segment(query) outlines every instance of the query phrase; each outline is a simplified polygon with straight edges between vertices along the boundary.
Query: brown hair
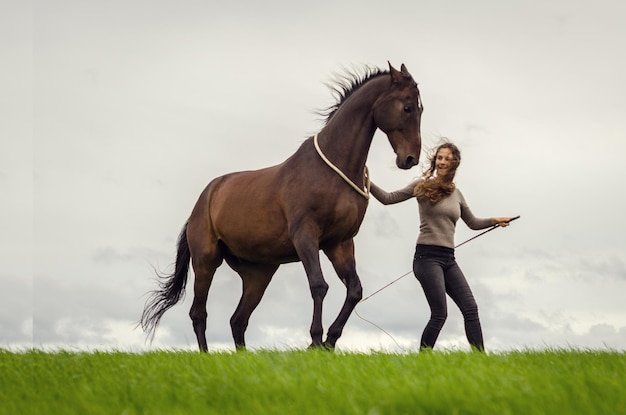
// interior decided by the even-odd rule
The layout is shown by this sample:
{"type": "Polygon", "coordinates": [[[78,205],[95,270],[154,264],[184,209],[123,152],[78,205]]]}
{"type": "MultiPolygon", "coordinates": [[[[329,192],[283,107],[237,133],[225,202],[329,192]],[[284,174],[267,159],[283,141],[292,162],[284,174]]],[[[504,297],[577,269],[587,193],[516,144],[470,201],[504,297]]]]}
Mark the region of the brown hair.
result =
{"type": "Polygon", "coordinates": [[[449,142],[445,142],[438,146],[434,152],[429,158],[430,162],[430,166],[422,175],[423,179],[417,184],[414,190],[414,195],[418,198],[426,198],[433,206],[449,195],[455,190],[455,185],[453,182],[454,177],[461,160],[461,156],[460,151],[457,146],[449,142]],[[439,151],[445,148],[451,151],[454,158],[449,169],[448,173],[442,176],[434,176],[436,169],[436,158],[439,151]]]}

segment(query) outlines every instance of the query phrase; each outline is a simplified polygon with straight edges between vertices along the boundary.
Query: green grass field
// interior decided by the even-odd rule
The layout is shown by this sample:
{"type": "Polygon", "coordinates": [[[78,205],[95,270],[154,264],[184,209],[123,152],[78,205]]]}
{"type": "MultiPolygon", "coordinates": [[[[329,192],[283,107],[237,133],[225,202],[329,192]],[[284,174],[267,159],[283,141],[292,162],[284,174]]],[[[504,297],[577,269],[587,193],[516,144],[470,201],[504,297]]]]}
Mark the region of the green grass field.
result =
{"type": "Polygon", "coordinates": [[[555,350],[538,352],[523,351],[493,354],[457,352],[439,352],[404,354],[373,353],[369,354],[316,351],[267,351],[201,354],[194,352],[152,352],[140,354],[117,352],[46,352],[35,350],[20,352],[0,350],[0,414],[9,414],[358,414],[626,414],[626,353],[606,351],[555,350]]]}

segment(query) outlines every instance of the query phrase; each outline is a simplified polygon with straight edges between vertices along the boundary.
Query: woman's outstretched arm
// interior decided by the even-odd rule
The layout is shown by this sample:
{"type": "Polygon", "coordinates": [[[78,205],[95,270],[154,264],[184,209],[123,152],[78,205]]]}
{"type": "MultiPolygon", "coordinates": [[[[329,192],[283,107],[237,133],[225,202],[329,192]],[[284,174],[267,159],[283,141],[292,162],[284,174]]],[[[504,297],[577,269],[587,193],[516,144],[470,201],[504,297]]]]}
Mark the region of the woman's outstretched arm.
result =
{"type": "Polygon", "coordinates": [[[385,205],[393,204],[405,201],[414,197],[413,192],[417,181],[414,181],[403,188],[393,192],[388,192],[379,187],[375,183],[371,182],[371,186],[370,190],[372,195],[381,203],[385,205]]]}

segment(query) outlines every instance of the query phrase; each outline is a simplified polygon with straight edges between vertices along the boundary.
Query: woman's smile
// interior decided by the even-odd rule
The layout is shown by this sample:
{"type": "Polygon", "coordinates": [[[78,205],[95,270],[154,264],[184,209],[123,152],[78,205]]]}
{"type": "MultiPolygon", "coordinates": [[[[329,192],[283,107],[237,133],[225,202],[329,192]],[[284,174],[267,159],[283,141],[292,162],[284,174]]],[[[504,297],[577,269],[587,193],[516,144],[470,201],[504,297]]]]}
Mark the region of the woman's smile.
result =
{"type": "Polygon", "coordinates": [[[437,152],[436,159],[436,166],[437,176],[443,176],[450,170],[451,162],[455,159],[450,149],[446,148],[442,148],[437,152]]]}

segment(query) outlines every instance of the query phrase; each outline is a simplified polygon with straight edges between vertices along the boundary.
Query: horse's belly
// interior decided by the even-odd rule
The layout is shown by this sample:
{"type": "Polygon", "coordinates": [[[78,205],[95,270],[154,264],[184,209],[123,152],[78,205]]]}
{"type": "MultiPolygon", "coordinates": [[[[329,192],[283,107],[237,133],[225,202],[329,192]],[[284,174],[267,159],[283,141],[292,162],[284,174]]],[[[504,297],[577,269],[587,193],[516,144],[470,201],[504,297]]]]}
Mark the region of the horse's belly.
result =
{"type": "Polygon", "coordinates": [[[250,262],[269,263],[282,263],[299,261],[292,241],[288,238],[286,222],[283,221],[253,214],[249,211],[245,215],[241,215],[238,220],[229,221],[224,219],[215,225],[217,237],[227,248],[229,253],[236,257],[250,262]]]}
{"type": "Polygon", "coordinates": [[[254,263],[265,263],[280,264],[300,261],[291,241],[271,240],[251,237],[245,238],[240,238],[226,237],[219,240],[227,247],[229,254],[239,259],[254,263]]]}

